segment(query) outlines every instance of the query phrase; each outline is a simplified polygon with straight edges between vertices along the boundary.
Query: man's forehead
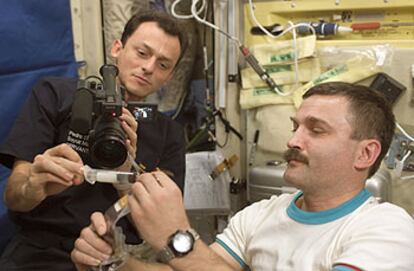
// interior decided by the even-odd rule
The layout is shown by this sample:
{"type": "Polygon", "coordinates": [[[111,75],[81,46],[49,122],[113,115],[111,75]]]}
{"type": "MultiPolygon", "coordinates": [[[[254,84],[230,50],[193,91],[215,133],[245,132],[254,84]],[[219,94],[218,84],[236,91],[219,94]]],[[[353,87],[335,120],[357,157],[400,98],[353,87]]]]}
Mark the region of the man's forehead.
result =
{"type": "Polygon", "coordinates": [[[154,31],[156,31],[163,34],[168,37],[174,39],[176,39],[178,43],[180,43],[178,35],[176,36],[169,33],[164,30],[158,23],[159,22],[151,21],[146,21],[148,22],[143,22],[137,27],[133,33],[133,34],[137,34],[146,33],[144,34],[154,35],[154,31]]]}
{"type": "Polygon", "coordinates": [[[347,111],[349,103],[346,97],[340,96],[318,95],[314,95],[304,99],[298,110],[298,111],[303,110],[318,110],[316,109],[325,110],[329,110],[333,108],[342,109],[346,110],[347,111]]]}
{"type": "Polygon", "coordinates": [[[317,120],[328,122],[335,120],[347,118],[349,117],[348,110],[349,105],[347,99],[341,96],[328,96],[316,95],[306,98],[302,103],[295,115],[294,119],[306,119],[311,120],[314,122],[317,120]]]}
{"type": "Polygon", "coordinates": [[[164,60],[168,60],[174,63],[178,58],[180,53],[181,47],[180,42],[178,36],[174,36],[167,33],[159,26],[157,22],[143,22],[135,31],[133,34],[135,43],[136,45],[140,45],[146,48],[157,54],[159,59],[164,60]],[[165,35],[165,37],[161,36],[161,40],[159,35],[165,35]]]}

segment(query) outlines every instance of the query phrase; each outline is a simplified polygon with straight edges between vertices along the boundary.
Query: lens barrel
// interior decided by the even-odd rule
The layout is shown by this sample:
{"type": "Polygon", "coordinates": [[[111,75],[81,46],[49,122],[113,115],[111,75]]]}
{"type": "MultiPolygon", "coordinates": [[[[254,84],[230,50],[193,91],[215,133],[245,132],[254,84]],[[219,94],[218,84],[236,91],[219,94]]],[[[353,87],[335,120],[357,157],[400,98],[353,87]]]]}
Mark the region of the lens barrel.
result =
{"type": "Polygon", "coordinates": [[[108,168],[112,169],[120,166],[127,160],[127,148],[125,144],[126,137],[124,131],[121,126],[120,122],[117,118],[100,116],[96,121],[94,132],[90,137],[89,144],[91,161],[97,166],[103,168],[108,168]]]}

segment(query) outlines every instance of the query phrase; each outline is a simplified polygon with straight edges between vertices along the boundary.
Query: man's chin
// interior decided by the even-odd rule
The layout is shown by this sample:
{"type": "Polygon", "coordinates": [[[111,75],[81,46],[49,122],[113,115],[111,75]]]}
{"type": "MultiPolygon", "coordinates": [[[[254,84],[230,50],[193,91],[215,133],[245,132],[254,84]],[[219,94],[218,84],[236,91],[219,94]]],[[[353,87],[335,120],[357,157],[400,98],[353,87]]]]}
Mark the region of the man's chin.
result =
{"type": "Polygon", "coordinates": [[[127,93],[128,91],[128,96],[130,101],[141,101],[150,94],[152,93],[146,90],[135,88],[128,88],[127,93]]]}
{"type": "Polygon", "coordinates": [[[301,175],[303,179],[303,172],[298,170],[297,166],[289,166],[288,164],[288,166],[284,173],[283,177],[285,181],[293,185],[297,182],[295,180],[301,179],[301,175]]]}

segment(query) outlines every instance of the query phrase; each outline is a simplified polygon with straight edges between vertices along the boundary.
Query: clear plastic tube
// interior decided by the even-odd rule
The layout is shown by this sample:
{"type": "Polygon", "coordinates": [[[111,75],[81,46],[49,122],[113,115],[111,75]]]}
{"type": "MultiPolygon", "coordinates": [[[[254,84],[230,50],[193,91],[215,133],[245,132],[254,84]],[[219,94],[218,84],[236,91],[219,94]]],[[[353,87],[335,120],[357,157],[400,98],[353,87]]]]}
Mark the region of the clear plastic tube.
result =
{"type": "Polygon", "coordinates": [[[127,172],[108,170],[98,169],[94,169],[90,167],[86,164],[84,167],[84,175],[85,179],[88,183],[93,184],[96,182],[109,183],[123,184],[128,183],[134,183],[136,179],[137,173],[133,172],[127,172]]]}

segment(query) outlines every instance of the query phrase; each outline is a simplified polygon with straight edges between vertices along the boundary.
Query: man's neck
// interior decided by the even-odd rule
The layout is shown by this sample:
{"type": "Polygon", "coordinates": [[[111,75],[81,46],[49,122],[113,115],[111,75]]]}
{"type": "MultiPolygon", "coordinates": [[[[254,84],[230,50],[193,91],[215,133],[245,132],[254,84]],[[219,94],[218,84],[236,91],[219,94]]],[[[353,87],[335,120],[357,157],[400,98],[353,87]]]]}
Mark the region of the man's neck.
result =
{"type": "Polygon", "coordinates": [[[304,192],[303,196],[299,198],[296,202],[297,207],[304,211],[313,212],[318,212],[327,210],[332,209],[344,203],[353,198],[361,192],[364,187],[352,190],[338,194],[320,195],[309,195],[304,192]]]}

